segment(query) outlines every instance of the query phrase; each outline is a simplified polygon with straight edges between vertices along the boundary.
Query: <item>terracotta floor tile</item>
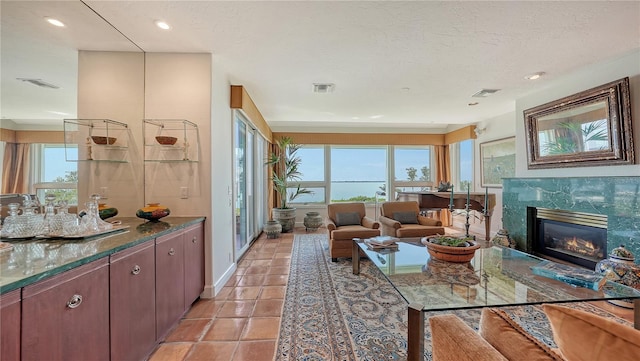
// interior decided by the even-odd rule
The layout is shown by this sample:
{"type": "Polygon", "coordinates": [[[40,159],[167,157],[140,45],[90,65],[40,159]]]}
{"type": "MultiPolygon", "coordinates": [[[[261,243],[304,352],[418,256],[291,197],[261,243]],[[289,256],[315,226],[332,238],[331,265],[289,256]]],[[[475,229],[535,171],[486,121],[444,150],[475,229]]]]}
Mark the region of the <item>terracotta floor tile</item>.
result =
{"type": "Polygon", "coordinates": [[[181,361],[185,359],[185,357],[193,345],[193,343],[162,343],[154,352],[149,359],[149,361],[181,361]]]}
{"type": "Polygon", "coordinates": [[[234,275],[244,275],[248,267],[237,267],[235,272],[234,275]]]}
{"type": "Polygon", "coordinates": [[[263,285],[268,286],[286,286],[287,284],[288,279],[288,275],[267,275],[264,280],[263,285]]]}
{"type": "Polygon", "coordinates": [[[290,268],[286,266],[278,266],[274,267],[270,267],[268,271],[267,270],[267,274],[272,275],[288,275],[290,270],[290,268]]]}
{"type": "Polygon", "coordinates": [[[251,286],[247,287],[235,287],[231,292],[227,298],[227,300],[253,300],[257,299],[259,294],[261,290],[261,286],[251,286]]]}
{"type": "Polygon", "coordinates": [[[214,299],[216,300],[223,301],[227,299],[234,287],[223,287],[217,295],[216,295],[214,299]]]}
{"type": "Polygon", "coordinates": [[[275,253],[275,249],[274,251],[268,252],[261,252],[255,255],[255,259],[258,260],[265,260],[274,258],[275,253]]]}
{"type": "Polygon", "coordinates": [[[271,264],[271,260],[254,260],[253,262],[252,260],[251,266],[270,266],[271,264]]]}
{"type": "Polygon", "coordinates": [[[257,300],[251,317],[280,317],[282,313],[283,300],[279,299],[261,299],[257,300]]]}
{"type": "Polygon", "coordinates": [[[186,359],[186,361],[227,361],[232,360],[238,344],[238,342],[200,342],[195,344],[192,350],[186,359]]]}
{"type": "Polygon", "coordinates": [[[286,286],[264,286],[259,297],[261,299],[284,299],[286,292],[286,286]]]}
{"type": "Polygon", "coordinates": [[[238,281],[240,281],[241,280],[243,276],[241,275],[234,275],[229,278],[229,280],[225,283],[225,287],[232,287],[237,285],[238,281]]]}
{"type": "Polygon", "coordinates": [[[259,275],[264,274],[268,272],[270,268],[268,265],[260,266],[256,266],[252,265],[251,267],[247,268],[245,274],[243,275],[252,275],[257,274],[259,275]]]}
{"type": "Polygon", "coordinates": [[[271,266],[290,266],[290,259],[284,258],[281,258],[277,259],[273,259],[272,263],[271,261],[271,266]]]}
{"type": "Polygon", "coordinates": [[[269,361],[273,360],[276,348],[276,341],[246,341],[244,342],[239,342],[233,361],[269,361]]]}
{"type": "Polygon", "coordinates": [[[285,253],[275,253],[274,258],[277,259],[287,259],[291,258],[291,253],[287,252],[283,252],[285,253]]]}
{"type": "Polygon", "coordinates": [[[222,306],[224,302],[219,300],[211,299],[200,299],[194,303],[190,309],[185,316],[186,319],[204,318],[208,318],[210,319],[214,317],[222,306]]]}
{"type": "Polygon", "coordinates": [[[204,335],[203,340],[212,341],[235,341],[239,340],[242,332],[247,322],[247,318],[219,318],[214,320],[207,333],[204,335]]]}
{"type": "Polygon", "coordinates": [[[266,339],[277,340],[280,322],[280,317],[253,317],[248,319],[248,323],[245,327],[240,340],[268,340],[266,339]]]}
{"type": "Polygon", "coordinates": [[[281,245],[277,247],[275,252],[278,253],[290,253],[292,250],[292,245],[281,245]]]}
{"type": "Polygon", "coordinates": [[[252,261],[243,258],[237,263],[237,267],[240,268],[245,268],[250,266],[252,261]]]}
{"type": "Polygon", "coordinates": [[[236,286],[260,286],[263,284],[265,277],[264,275],[244,275],[239,281],[236,286]]]}
{"type": "Polygon", "coordinates": [[[167,337],[165,341],[168,342],[196,342],[200,340],[204,333],[208,330],[211,323],[211,319],[183,319],[178,325],[167,337]]]}
{"type": "Polygon", "coordinates": [[[255,305],[255,301],[226,301],[218,313],[217,317],[248,317],[251,313],[255,305]]]}

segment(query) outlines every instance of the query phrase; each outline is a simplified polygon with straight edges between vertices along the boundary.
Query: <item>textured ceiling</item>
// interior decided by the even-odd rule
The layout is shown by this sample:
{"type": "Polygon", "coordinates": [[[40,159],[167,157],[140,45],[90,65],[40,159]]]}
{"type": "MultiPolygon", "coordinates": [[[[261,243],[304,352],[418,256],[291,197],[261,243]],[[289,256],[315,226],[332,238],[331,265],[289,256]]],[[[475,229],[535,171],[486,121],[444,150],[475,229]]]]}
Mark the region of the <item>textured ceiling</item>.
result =
{"type": "MultiPolygon", "coordinates": [[[[86,1],[89,6],[146,52],[212,52],[215,66],[225,68],[234,84],[244,85],[268,122],[274,130],[322,131],[339,129],[384,130],[388,129],[436,132],[478,122],[514,110],[515,99],[544,88],[545,83],[578,68],[623,55],[640,47],[640,2],[533,2],[511,1],[488,2],[384,1],[297,1],[289,2],[267,1],[86,1]],[[328,94],[312,94],[312,84],[319,82],[336,83],[335,92],[328,94]],[[481,88],[502,89],[488,98],[471,98],[481,88]],[[158,19],[166,20],[173,28],[169,31],[160,31],[152,22],[158,19]],[[548,75],[537,81],[526,81],[523,76],[543,70],[548,75]]],[[[2,17],[4,22],[6,1],[2,1],[2,17]]],[[[78,49],[87,44],[78,40],[78,49]]],[[[93,49],[102,45],[93,41],[93,49]]]]}

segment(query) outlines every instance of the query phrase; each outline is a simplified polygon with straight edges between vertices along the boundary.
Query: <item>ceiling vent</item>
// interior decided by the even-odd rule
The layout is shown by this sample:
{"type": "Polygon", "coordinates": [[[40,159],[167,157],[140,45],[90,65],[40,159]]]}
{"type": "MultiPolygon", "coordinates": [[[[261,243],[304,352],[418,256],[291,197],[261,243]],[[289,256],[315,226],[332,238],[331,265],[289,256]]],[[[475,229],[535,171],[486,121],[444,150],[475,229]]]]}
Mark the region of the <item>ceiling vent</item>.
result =
{"type": "Polygon", "coordinates": [[[316,93],[331,93],[334,91],[335,85],[336,84],[330,83],[314,83],[313,86],[313,92],[316,93]]]}
{"type": "Polygon", "coordinates": [[[501,89],[483,89],[479,91],[472,95],[472,97],[476,97],[483,98],[493,94],[499,91],[501,89]]]}
{"type": "Polygon", "coordinates": [[[45,88],[57,89],[61,88],[59,86],[52,84],[42,80],[42,79],[21,78],[15,78],[18,80],[25,81],[23,82],[28,82],[34,85],[45,88]]]}

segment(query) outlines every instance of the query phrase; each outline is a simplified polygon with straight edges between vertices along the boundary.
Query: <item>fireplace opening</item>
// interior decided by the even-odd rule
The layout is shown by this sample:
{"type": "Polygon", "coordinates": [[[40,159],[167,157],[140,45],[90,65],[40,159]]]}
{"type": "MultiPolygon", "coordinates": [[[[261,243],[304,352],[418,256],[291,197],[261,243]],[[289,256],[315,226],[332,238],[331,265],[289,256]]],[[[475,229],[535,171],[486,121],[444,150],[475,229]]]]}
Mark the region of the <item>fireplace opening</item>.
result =
{"type": "Polygon", "coordinates": [[[607,216],[603,215],[574,212],[541,208],[533,208],[531,213],[532,219],[528,222],[532,227],[529,237],[533,253],[543,256],[551,257],[560,260],[585,267],[593,270],[597,262],[605,258],[607,254],[607,216]]]}

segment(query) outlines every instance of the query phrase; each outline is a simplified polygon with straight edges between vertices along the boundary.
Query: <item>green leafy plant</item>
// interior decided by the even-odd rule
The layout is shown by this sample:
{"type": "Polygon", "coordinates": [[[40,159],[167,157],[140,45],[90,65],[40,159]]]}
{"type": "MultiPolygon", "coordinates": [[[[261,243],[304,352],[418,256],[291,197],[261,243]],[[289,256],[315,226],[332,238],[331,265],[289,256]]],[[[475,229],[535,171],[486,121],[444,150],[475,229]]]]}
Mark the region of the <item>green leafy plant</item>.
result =
{"type": "Polygon", "coordinates": [[[473,237],[455,237],[443,235],[437,235],[428,239],[432,243],[445,246],[458,247],[466,247],[470,246],[469,241],[473,241],[473,237]]]}
{"type": "Polygon", "coordinates": [[[570,121],[558,123],[558,128],[567,130],[571,135],[559,137],[553,142],[546,143],[543,147],[547,154],[553,155],[580,152],[584,151],[584,143],[591,141],[608,141],[608,130],[604,127],[606,120],[596,122],[592,122],[583,127],[582,123],[570,121]],[[583,141],[578,143],[573,137],[577,137],[583,141]]]}
{"type": "Polygon", "coordinates": [[[313,194],[310,190],[303,188],[298,183],[295,191],[287,193],[287,190],[292,187],[292,183],[301,179],[302,174],[299,170],[301,159],[296,153],[302,147],[294,143],[291,137],[282,137],[277,140],[275,144],[277,145],[279,152],[270,154],[266,164],[273,166],[271,179],[275,190],[280,196],[282,205],[278,208],[285,209],[290,208],[287,204],[303,194],[313,194]]]}

